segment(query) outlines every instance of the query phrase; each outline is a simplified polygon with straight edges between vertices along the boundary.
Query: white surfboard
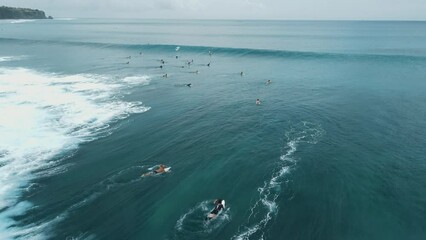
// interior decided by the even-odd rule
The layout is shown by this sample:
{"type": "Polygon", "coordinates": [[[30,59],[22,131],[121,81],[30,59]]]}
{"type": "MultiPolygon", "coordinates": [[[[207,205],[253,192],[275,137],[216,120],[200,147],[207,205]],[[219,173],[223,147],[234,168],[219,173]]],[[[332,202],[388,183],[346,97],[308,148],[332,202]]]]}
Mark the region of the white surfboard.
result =
{"type": "Polygon", "coordinates": [[[160,173],[157,173],[153,174],[152,171],[153,170],[159,166],[157,165],[158,166],[154,166],[150,168],[147,169],[152,172],[148,172],[142,175],[141,177],[153,176],[160,175],[164,173],[170,172],[171,171],[171,167],[168,167],[164,168],[164,172],[160,173]]]}
{"type": "Polygon", "coordinates": [[[216,208],[216,206],[208,213],[206,219],[211,220],[215,219],[215,218],[221,214],[225,209],[225,200],[221,200],[223,201],[221,202],[223,206],[223,207],[214,217],[210,218],[209,216],[212,211],[216,208]]]}

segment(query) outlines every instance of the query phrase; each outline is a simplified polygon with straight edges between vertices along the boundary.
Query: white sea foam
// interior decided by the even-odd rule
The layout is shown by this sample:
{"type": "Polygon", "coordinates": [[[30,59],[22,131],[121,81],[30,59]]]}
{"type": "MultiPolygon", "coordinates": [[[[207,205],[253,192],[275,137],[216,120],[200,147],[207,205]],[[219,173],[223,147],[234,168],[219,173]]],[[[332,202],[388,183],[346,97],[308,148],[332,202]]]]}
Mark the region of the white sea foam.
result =
{"type": "Polygon", "coordinates": [[[10,23],[15,24],[20,23],[33,22],[36,20],[24,19],[20,19],[16,20],[11,20],[10,23]]]}
{"type": "MultiPolygon", "coordinates": [[[[111,123],[126,117],[130,114],[148,111],[149,107],[144,106],[141,102],[125,102],[118,95],[121,89],[127,89],[129,84],[121,79],[114,79],[103,76],[85,75],[59,75],[43,73],[23,68],[0,68],[0,213],[0,239],[20,238],[27,239],[46,239],[46,230],[55,223],[63,219],[66,215],[41,223],[34,223],[34,225],[18,228],[13,218],[23,214],[32,208],[31,203],[19,201],[21,194],[28,189],[33,179],[40,173],[51,175],[66,171],[66,166],[59,166],[61,158],[73,153],[79,144],[95,139],[108,133],[111,123]]],[[[148,76],[141,76],[145,80],[135,84],[148,84],[148,76]]]]}
{"type": "Polygon", "coordinates": [[[96,239],[96,235],[86,232],[87,233],[81,233],[71,236],[66,237],[65,240],[91,240],[96,239]]]}
{"type": "Polygon", "coordinates": [[[26,56],[0,56],[0,62],[16,61],[19,60],[26,58],[26,56]]]}
{"type": "Polygon", "coordinates": [[[150,77],[145,75],[141,75],[143,76],[133,76],[127,77],[123,79],[123,82],[125,82],[129,84],[140,85],[148,85],[150,82],[150,77]]]}
{"type": "Polygon", "coordinates": [[[54,20],[63,21],[69,21],[76,20],[76,18],[54,18],[54,20]]]}
{"type": "Polygon", "coordinates": [[[1,57],[0,58],[0,62],[9,61],[11,61],[11,58],[13,57],[3,56],[1,57]]]}
{"type": "Polygon", "coordinates": [[[271,174],[269,181],[265,181],[263,186],[258,188],[259,193],[258,198],[250,209],[247,224],[241,226],[239,232],[231,238],[235,240],[247,240],[254,237],[253,235],[257,233],[259,235],[257,239],[264,239],[264,235],[269,222],[277,215],[279,209],[276,200],[280,195],[281,191],[280,187],[284,176],[291,172],[291,171],[295,166],[296,162],[293,156],[296,151],[298,146],[303,143],[315,144],[324,132],[324,130],[318,125],[307,122],[303,122],[296,125],[286,132],[287,142],[283,149],[284,153],[280,157],[280,167],[271,174]]]}

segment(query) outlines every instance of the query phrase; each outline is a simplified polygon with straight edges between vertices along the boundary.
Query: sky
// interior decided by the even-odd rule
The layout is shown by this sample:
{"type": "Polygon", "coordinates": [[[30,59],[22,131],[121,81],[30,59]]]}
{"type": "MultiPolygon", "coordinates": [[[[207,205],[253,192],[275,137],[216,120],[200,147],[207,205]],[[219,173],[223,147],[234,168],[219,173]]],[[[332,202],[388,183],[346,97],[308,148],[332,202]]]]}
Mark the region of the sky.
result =
{"type": "Polygon", "coordinates": [[[272,19],[295,20],[426,20],[426,0],[0,0],[0,5],[16,7],[24,7],[35,8],[45,11],[46,15],[50,15],[57,18],[64,17],[87,18],[115,18],[180,19],[272,19]]]}

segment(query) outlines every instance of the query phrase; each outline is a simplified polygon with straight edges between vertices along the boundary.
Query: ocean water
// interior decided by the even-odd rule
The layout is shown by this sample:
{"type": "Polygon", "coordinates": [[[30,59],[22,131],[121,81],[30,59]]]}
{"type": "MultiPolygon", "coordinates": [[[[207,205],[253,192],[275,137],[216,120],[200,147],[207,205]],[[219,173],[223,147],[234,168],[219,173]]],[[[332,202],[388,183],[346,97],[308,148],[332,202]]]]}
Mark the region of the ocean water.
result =
{"type": "Polygon", "coordinates": [[[275,21],[188,21],[85,19],[60,19],[27,21],[0,21],[0,239],[271,239],[426,239],[426,32],[426,22],[275,21]],[[226,199],[226,209],[214,221],[204,222],[215,198],[226,199]],[[159,163],[172,167],[170,174],[141,178],[142,174],[159,163]]]}

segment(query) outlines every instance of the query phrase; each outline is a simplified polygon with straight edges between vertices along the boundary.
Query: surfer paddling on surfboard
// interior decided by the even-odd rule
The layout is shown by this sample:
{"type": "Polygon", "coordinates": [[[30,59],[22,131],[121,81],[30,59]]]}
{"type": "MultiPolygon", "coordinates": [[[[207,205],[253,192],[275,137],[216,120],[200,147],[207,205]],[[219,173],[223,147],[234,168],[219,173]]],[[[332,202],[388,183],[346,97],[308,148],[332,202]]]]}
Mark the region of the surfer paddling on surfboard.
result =
{"type": "Polygon", "coordinates": [[[218,214],[223,210],[224,210],[225,206],[225,200],[220,199],[216,199],[214,202],[215,206],[208,215],[207,214],[206,220],[211,220],[217,217],[218,214]]]}
{"type": "Polygon", "coordinates": [[[164,173],[169,171],[170,167],[166,167],[165,165],[161,164],[157,167],[157,168],[150,172],[146,173],[142,175],[144,177],[152,175],[156,175],[164,173]]]}

